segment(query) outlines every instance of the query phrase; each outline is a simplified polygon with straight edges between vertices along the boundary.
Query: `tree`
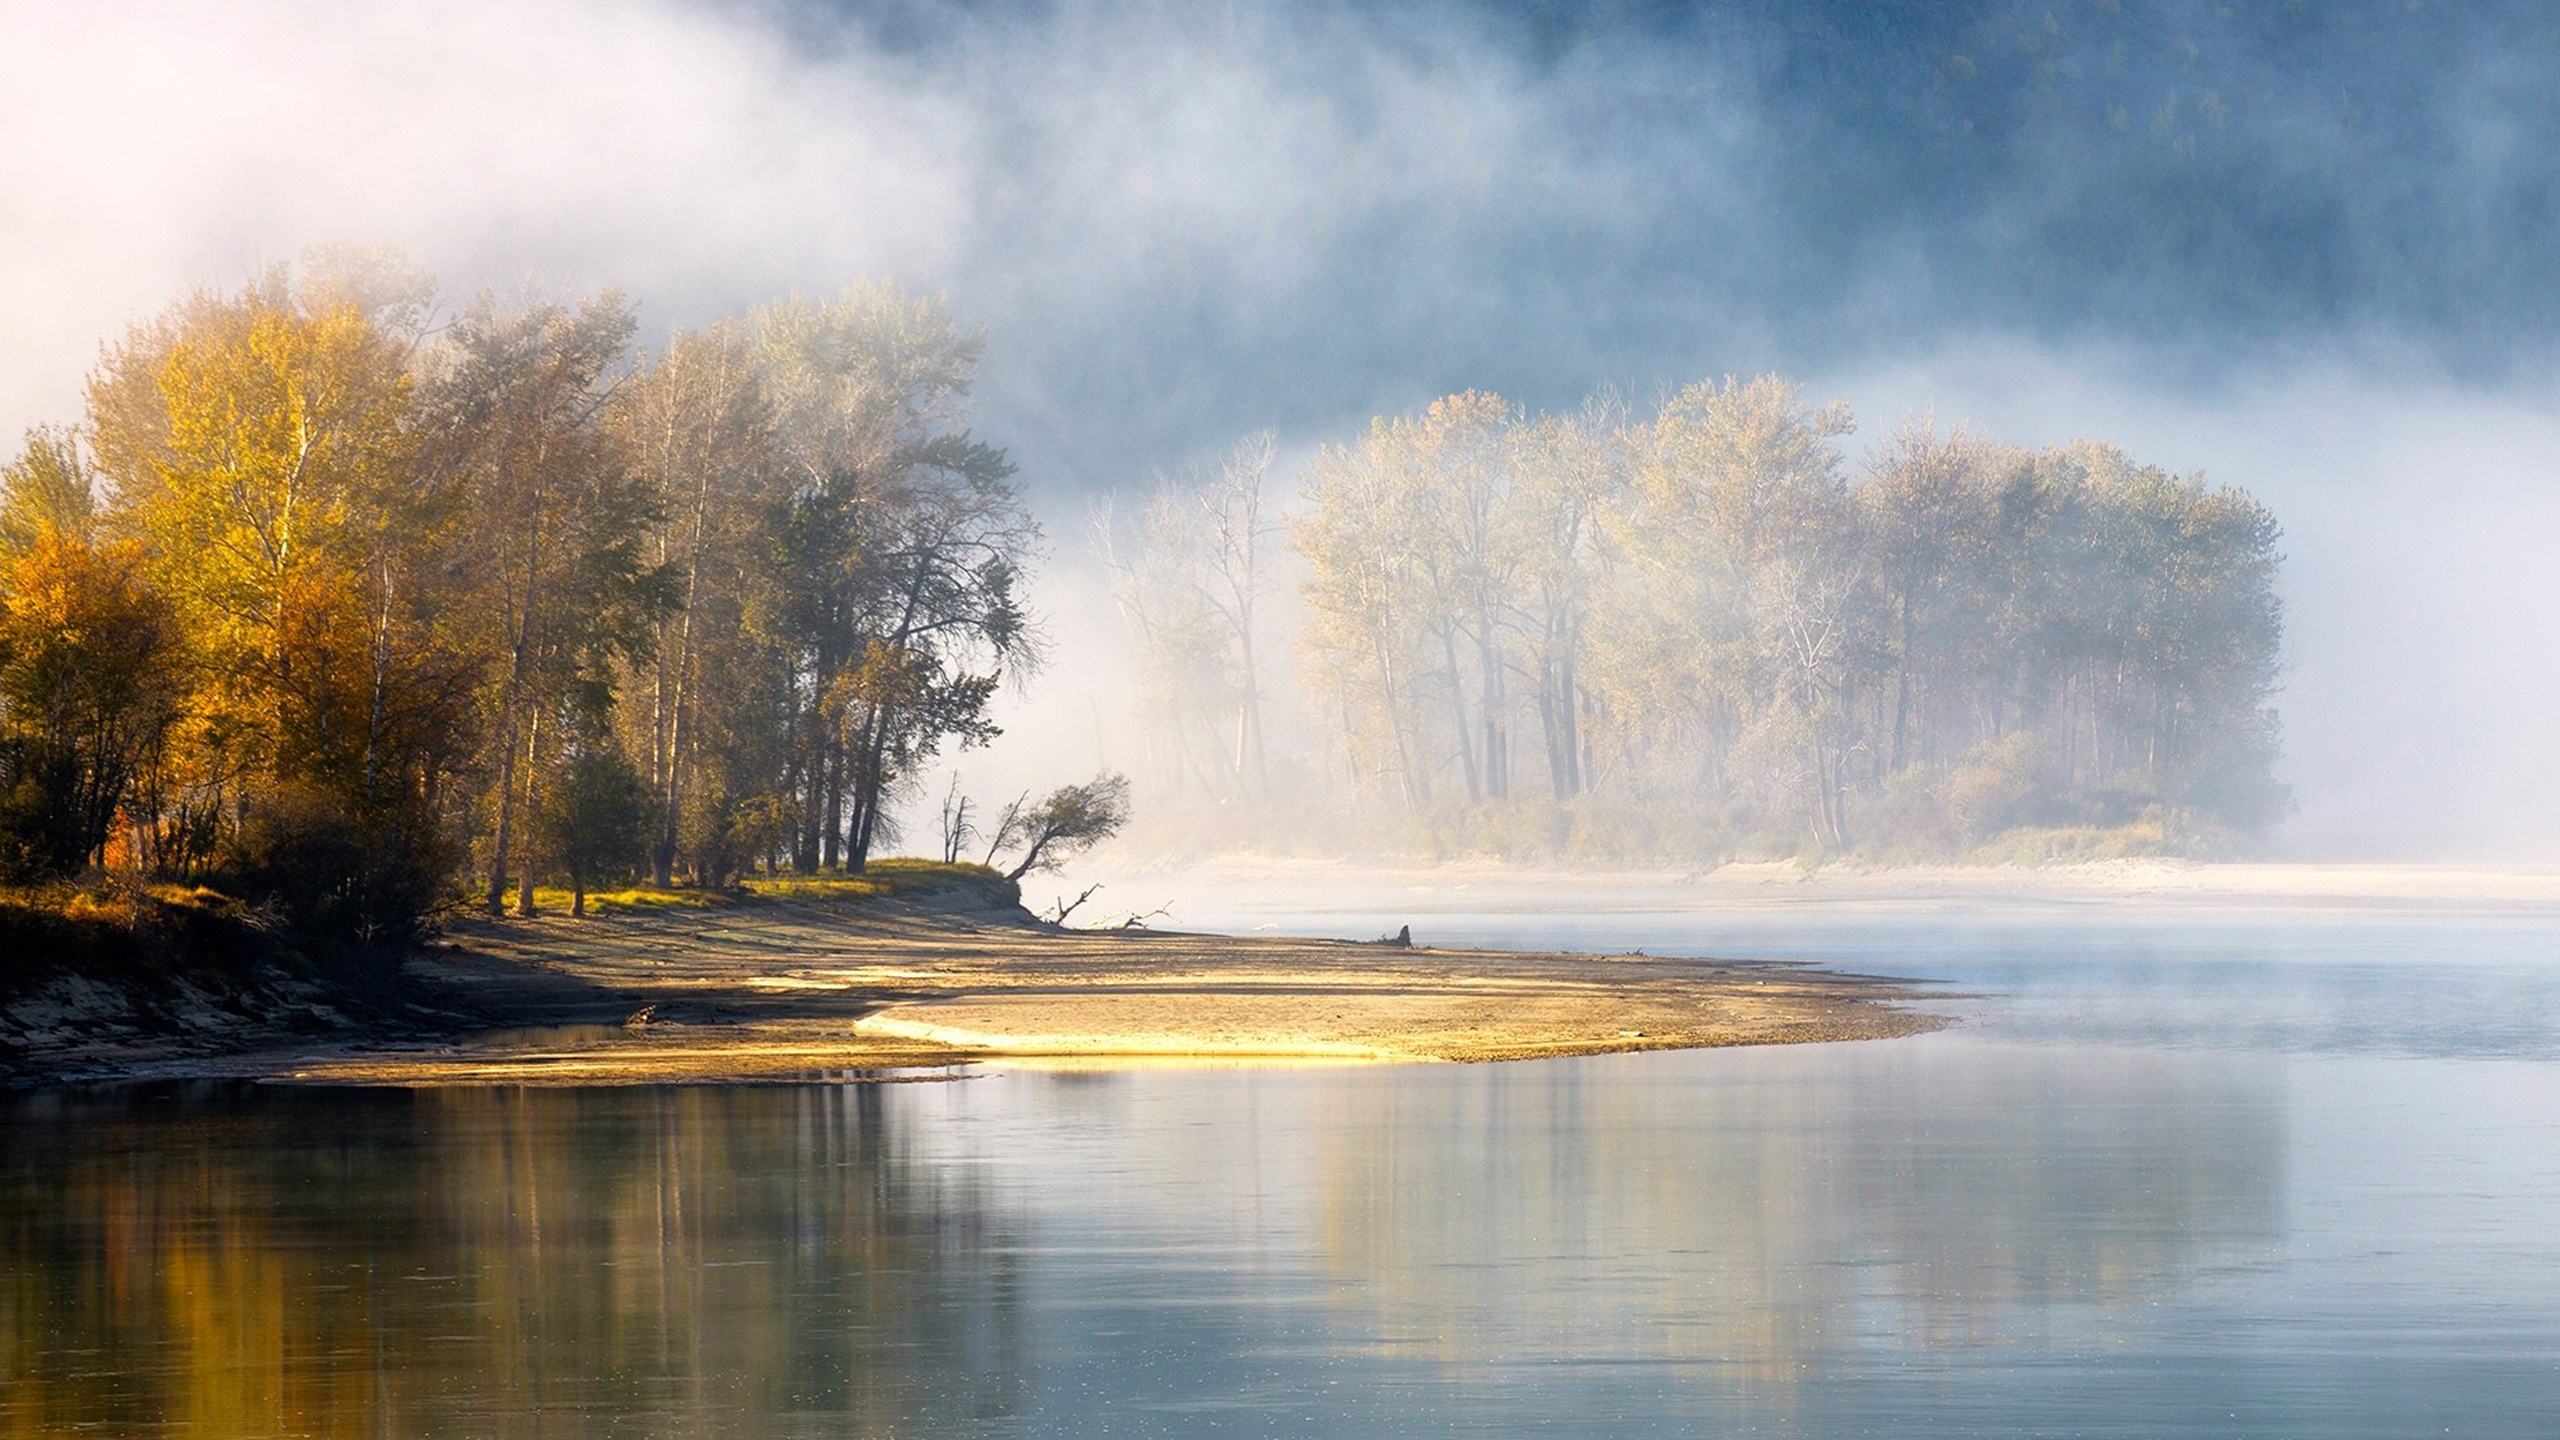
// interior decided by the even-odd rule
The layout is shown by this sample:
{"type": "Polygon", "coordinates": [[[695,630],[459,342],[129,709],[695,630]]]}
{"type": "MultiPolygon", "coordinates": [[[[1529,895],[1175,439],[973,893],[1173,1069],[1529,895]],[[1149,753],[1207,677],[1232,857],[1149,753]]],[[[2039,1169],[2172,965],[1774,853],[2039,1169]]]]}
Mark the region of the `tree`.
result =
{"type": "Polygon", "coordinates": [[[455,492],[422,475],[410,336],[385,329],[368,305],[334,290],[295,291],[280,270],[232,297],[199,296],[136,330],[109,354],[91,383],[93,446],[116,500],[106,525],[140,544],[145,582],[169,604],[188,661],[182,714],[138,786],[136,836],[154,868],[181,872],[216,861],[227,842],[239,841],[230,869],[243,885],[277,880],[268,810],[285,811],[365,839],[324,853],[355,868],[338,877],[323,925],[386,941],[413,932],[445,863],[436,799],[466,743],[467,696],[480,666],[454,629],[455,492]]]}
{"type": "Polygon", "coordinates": [[[649,786],[632,762],[604,735],[600,726],[591,726],[570,745],[555,782],[544,791],[536,821],[538,849],[544,863],[568,882],[572,893],[571,916],[585,918],[587,892],[604,881],[628,878],[643,861],[652,837],[655,808],[649,786]]]}
{"type": "Polygon", "coordinates": [[[1276,436],[1263,430],[1241,440],[1195,497],[1204,541],[1201,589],[1204,601],[1223,626],[1225,643],[1232,647],[1237,685],[1233,770],[1254,795],[1268,797],[1269,771],[1264,732],[1259,609],[1270,579],[1263,551],[1271,528],[1264,515],[1264,490],[1276,453],[1276,436]]]}
{"type": "Polygon", "coordinates": [[[1339,772],[1356,804],[1394,794],[1440,838],[1512,840],[1511,738],[1532,713],[1545,737],[1556,836],[1613,810],[1621,845],[1660,846],[1676,824],[1700,851],[1978,842],[1981,824],[2145,826],[2180,840],[2264,826],[2287,802],[2273,775],[2281,639],[2276,522],[2246,494],[2148,466],[2092,441],[2029,455],[1920,417],[1903,425],[1853,475],[1839,450],[1852,418],[1770,376],[1687,385],[1640,418],[1599,401],[1573,416],[1522,416],[1488,395],[1460,394],[1316,453],[1291,533],[1307,569],[1302,675],[1339,748],[1339,772]],[[1461,771],[1472,814],[1433,806],[1435,777],[1461,771]]]}
{"type": "Polygon", "coordinates": [[[179,637],[172,609],[146,582],[139,543],[99,538],[94,529],[94,498],[85,464],[68,435],[39,431],[7,473],[0,497],[0,873],[21,880],[70,874],[98,860],[137,775],[175,719],[180,696],[174,664],[179,637]]]}
{"type": "Polygon", "coordinates": [[[536,809],[550,767],[564,757],[563,731],[587,692],[611,689],[616,665],[648,653],[658,619],[676,603],[674,571],[651,553],[650,536],[660,520],[660,496],[604,420],[634,320],[622,297],[607,292],[574,308],[544,302],[512,311],[484,298],[449,332],[431,397],[438,465],[460,483],[473,517],[470,606],[483,630],[483,653],[498,656],[482,713],[490,747],[492,829],[483,904],[496,914],[511,878],[518,884],[518,911],[532,910],[532,871],[516,864],[518,817],[536,809]]]}
{"type": "Polygon", "coordinates": [[[1006,876],[1016,881],[1035,870],[1056,869],[1065,859],[1113,836],[1125,825],[1129,812],[1128,781],[1121,774],[1105,773],[1088,782],[1061,787],[1034,804],[1020,798],[1007,807],[995,832],[988,863],[993,864],[995,855],[1009,845],[1021,845],[1021,854],[1006,876]]]}
{"type": "Polygon", "coordinates": [[[146,544],[155,580],[197,640],[204,689],[198,701],[211,737],[246,781],[230,788],[236,808],[265,782],[311,785],[354,799],[384,737],[374,719],[387,658],[379,654],[380,611],[397,589],[397,568],[377,551],[402,536],[415,496],[412,467],[416,442],[404,348],[351,304],[315,311],[297,305],[278,277],[220,305],[201,304],[110,358],[109,367],[146,366],[156,378],[158,432],[123,436],[101,416],[100,453],[150,457],[141,470],[113,476],[126,521],[146,544]]]}
{"type": "Polygon", "coordinates": [[[978,834],[977,829],[971,817],[972,800],[959,792],[959,774],[955,771],[951,777],[939,812],[940,854],[945,865],[957,863],[962,852],[978,834]]]}
{"type": "MultiPolygon", "coordinates": [[[[1989,625],[1989,598],[1982,585],[1989,547],[1996,535],[1991,516],[1998,470],[2007,459],[1996,448],[1961,430],[1941,438],[1931,416],[1908,419],[1879,450],[1858,493],[1871,551],[1892,628],[1894,694],[1886,773],[1901,773],[1911,761],[1915,697],[1924,708],[1937,701],[1944,670],[1966,638],[1983,633],[1989,625]]],[[[1938,727],[1923,725],[1932,740],[1938,727]]]]}
{"type": "Polygon", "coordinates": [[[1130,654],[1131,678],[1150,764],[1145,778],[1171,796],[1195,792],[1204,797],[1231,797],[1235,792],[1234,755],[1215,743],[1215,733],[1241,692],[1229,639],[1204,597],[1198,509],[1187,492],[1165,481],[1143,505],[1127,511],[1106,499],[1095,506],[1090,523],[1093,539],[1130,654]]]}
{"type": "Polygon", "coordinates": [[[946,744],[976,745],[996,733],[985,710],[1005,672],[1023,673],[1039,661],[1038,638],[1018,598],[1019,577],[1037,550],[1038,532],[1010,484],[1011,460],[968,434],[966,395],[984,339],[955,325],[945,305],[884,286],[861,288],[827,302],[794,301],[761,310],[754,320],[777,414],[777,444],[792,483],[780,520],[765,623],[786,656],[796,699],[789,788],[801,798],[792,858],[798,868],[861,867],[889,830],[889,808],[916,771],[946,744]]]}
{"type": "Polygon", "coordinates": [[[1311,617],[1302,643],[1311,663],[1309,678],[1342,734],[1348,782],[1358,791],[1367,777],[1392,775],[1407,809],[1419,813],[1430,801],[1437,764],[1424,715],[1425,628],[1421,618],[1429,599],[1414,559],[1413,533],[1426,521],[1414,511],[1407,428],[1379,421],[1354,444],[1321,448],[1309,467],[1306,507],[1290,531],[1309,573],[1301,588],[1311,617]]]}
{"type": "Polygon", "coordinates": [[[1588,702],[1582,681],[1586,637],[1599,573],[1607,559],[1599,544],[1599,514],[1620,499],[1629,463],[1626,416],[1614,396],[1597,396],[1573,416],[1543,416],[1518,428],[1513,441],[1516,480],[1498,520],[1500,543],[1508,553],[1507,569],[1520,577],[1512,612],[1534,671],[1537,709],[1553,796],[1561,801],[1582,793],[1591,764],[1584,747],[1581,713],[1588,702]]]}
{"type": "MultiPolygon", "coordinates": [[[[648,558],[669,576],[674,604],[658,614],[648,665],[625,686],[657,816],[650,857],[653,883],[671,884],[688,829],[719,853],[749,795],[732,782],[756,767],[754,730],[772,720],[773,654],[746,632],[754,576],[768,546],[782,479],[764,370],[747,327],[733,322],[676,335],[654,362],[618,390],[611,418],[643,481],[665,504],[648,542],[648,558]]],[[[725,857],[696,852],[694,870],[726,869],[725,857]]]]}
{"type": "Polygon", "coordinates": [[[1267,548],[1276,527],[1265,512],[1264,492],[1276,453],[1276,437],[1259,431],[1238,443],[1214,471],[1159,478],[1154,493],[1123,536],[1118,512],[1106,504],[1095,513],[1094,534],[1117,607],[1136,655],[1138,688],[1159,752],[1159,770],[1175,792],[1191,784],[1222,799],[1270,798],[1265,706],[1263,605],[1273,580],[1267,548]],[[1211,734],[1220,727],[1231,733],[1225,746],[1194,748],[1191,733],[1211,734]]]}

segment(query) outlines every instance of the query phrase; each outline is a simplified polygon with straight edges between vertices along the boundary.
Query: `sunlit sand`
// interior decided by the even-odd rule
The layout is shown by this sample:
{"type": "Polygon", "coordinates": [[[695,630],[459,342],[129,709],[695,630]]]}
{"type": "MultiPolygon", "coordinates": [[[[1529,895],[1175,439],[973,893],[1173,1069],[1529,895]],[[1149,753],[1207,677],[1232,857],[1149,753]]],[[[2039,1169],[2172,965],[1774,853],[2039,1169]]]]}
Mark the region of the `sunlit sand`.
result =
{"type": "Polygon", "coordinates": [[[1756,962],[1392,947],[1331,941],[1124,931],[1058,931],[1003,916],[772,905],[718,914],[472,925],[460,933],[464,948],[435,962],[436,978],[486,1004],[556,1021],[474,1039],[267,1058],[249,1070],[287,1080],[381,1085],[747,1083],[835,1074],[848,1079],[896,1081],[975,1061],[1364,1063],[1504,1060],[1623,1051],[1886,1038],[1936,1027],[1939,1018],[1907,1006],[1920,992],[1904,982],[1756,962]],[[640,1024],[612,1022],[652,1006],[640,1024]]]}

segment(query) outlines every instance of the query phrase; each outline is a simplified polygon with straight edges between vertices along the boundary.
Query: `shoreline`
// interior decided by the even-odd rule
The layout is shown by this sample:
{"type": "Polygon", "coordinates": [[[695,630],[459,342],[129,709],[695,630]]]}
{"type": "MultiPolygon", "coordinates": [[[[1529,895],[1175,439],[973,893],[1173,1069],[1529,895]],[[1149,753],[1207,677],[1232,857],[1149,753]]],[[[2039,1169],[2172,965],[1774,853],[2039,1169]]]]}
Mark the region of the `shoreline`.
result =
{"type": "Polygon", "coordinates": [[[1167,923],[1219,930],[1063,930],[1034,919],[1009,887],[641,906],[582,921],[462,919],[410,967],[405,1005],[371,1005],[271,971],[226,995],[177,979],[160,994],[120,997],[88,978],[0,1007],[0,1088],[143,1080],[240,1079],[376,1085],[766,1083],[815,1076],[894,1080],[989,1061],[1067,1066],[1470,1062],[1623,1051],[1883,1038],[1940,1028],[1927,983],[1772,962],[1390,945],[1262,934],[1264,909],[1296,928],[1366,935],[1409,919],[1429,934],[1438,918],[1618,911],[1716,917],[1822,911],[1932,919],[2002,913],[2091,913],[2165,920],[2450,910],[2484,915],[2560,912],[2560,867],[2123,861],[2044,867],[1803,868],[1785,863],[1557,869],[1478,860],[1396,865],[1218,855],[1172,867],[1081,866],[1072,890],[1104,876],[1111,906],[1170,902],[1167,923]],[[161,1025],[104,1023],[72,1002],[84,995],[162,1017],[161,1025]]]}
{"type": "Polygon", "coordinates": [[[1633,1051],[1890,1038],[1940,1028],[1947,1019],[1910,1006],[1927,995],[1922,983],[1779,962],[1414,947],[1349,941],[1138,930],[1061,930],[983,895],[960,892],[884,903],[770,902],[730,909],[627,913],[584,920],[464,921],[411,970],[442,1024],[364,1030],[227,1053],[127,1053],[85,1070],[68,1051],[32,1084],[217,1078],[363,1086],[721,1084],[937,1078],[989,1061],[1086,1066],[1480,1062],[1633,1051]]]}
{"type": "Polygon", "coordinates": [[[1390,857],[1371,862],[1226,853],[1173,861],[1114,854],[1079,867],[1079,881],[1102,877],[1113,897],[1146,903],[1207,900],[1211,911],[1256,897],[1321,898],[1324,908],[1381,911],[1463,899],[1469,908],[1497,911],[1634,906],[1678,910],[1787,905],[1943,907],[2029,905],[2109,906],[2173,913],[2219,909],[2560,911],[2560,865],[2482,863],[2114,860],[2033,866],[1874,866],[1844,862],[1808,868],[1789,861],[1732,861],[1715,864],[1544,866],[1476,856],[1439,861],[1390,857]]]}

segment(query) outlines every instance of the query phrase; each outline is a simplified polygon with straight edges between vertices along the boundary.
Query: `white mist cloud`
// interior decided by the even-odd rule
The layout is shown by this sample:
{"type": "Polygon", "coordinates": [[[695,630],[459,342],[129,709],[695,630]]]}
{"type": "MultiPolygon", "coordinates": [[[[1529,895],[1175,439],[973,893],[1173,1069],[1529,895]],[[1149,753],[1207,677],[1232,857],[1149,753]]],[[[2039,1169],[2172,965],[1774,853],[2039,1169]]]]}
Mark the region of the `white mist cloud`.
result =
{"type": "Polygon", "coordinates": [[[0,426],[65,416],[98,340],[195,285],[229,286],[319,240],[397,243],[461,288],[531,278],[571,288],[623,284],[670,318],[874,272],[931,274],[945,265],[968,220],[971,133],[933,96],[858,55],[813,64],[761,29],[660,4],[524,6],[467,0],[430,6],[19,6],[0,11],[0,51],[16,58],[0,107],[0,301],[12,333],[0,356],[0,426]]]}
{"type": "Polygon", "coordinates": [[[1994,343],[1906,361],[1842,384],[1868,424],[1925,405],[2019,443],[2050,444],[2086,436],[2114,440],[2147,461],[2246,488],[2272,508],[2284,525],[2287,674],[2278,702],[2287,737],[2280,774],[2295,785],[2302,810],[2279,838],[2306,856],[2560,857],[2560,754],[2550,742],[2560,695],[2560,576],[2553,559],[2560,505],[2551,456],[2560,455],[2560,408],[2531,394],[2457,387],[2419,367],[2309,361],[2208,394],[2162,386],[2124,353],[2062,354],[1994,343]]]}
{"type": "MultiPolygon", "coordinates": [[[[970,762],[1007,785],[1122,757],[1093,678],[1110,622],[1096,586],[1068,569],[1081,544],[1081,496],[1208,454],[1265,425],[1299,448],[1454,388],[1485,386],[1552,407],[1612,380],[1635,392],[1708,373],[1790,367],[1856,402],[1871,434],[1902,408],[1930,404],[2028,443],[2094,433],[2260,492],[2288,525],[2292,644],[2286,770],[2305,802],[2293,842],[2333,850],[2553,849],[2560,778],[2539,734],[2555,713],[2549,538],[2560,521],[2543,463],[2560,435],[2551,407],[2526,389],[2404,381],[2396,364],[2293,360],[2210,394],[2173,378],[2174,359],[2053,340],[1953,345],[1937,334],[1956,258],[2046,236],[2107,177],[2067,182],[2084,155],[2062,152],[1939,235],[1859,219],[1907,192],[1890,172],[1808,196],[1788,167],[1814,144],[1737,27],[1684,44],[1604,19],[1551,44],[1461,7],[1090,4],[918,12],[873,32],[786,10],[654,0],[312,5],[253,0],[231,5],[0,5],[0,386],[0,434],[77,415],[80,380],[101,340],[195,285],[229,286],[317,241],[397,244],[463,295],[481,286],[626,287],[657,334],[772,297],[880,274],[940,290],[991,332],[982,428],[1015,453],[1057,536],[1060,660],[1021,705],[1007,748],[970,762]]],[[[2545,157],[2518,143],[2515,65],[2466,90],[2463,166],[2492,198],[2545,157]]],[[[2348,174],[2360,140],[2303,112],[2283,150],[2300,175],[2348,174]]]]}

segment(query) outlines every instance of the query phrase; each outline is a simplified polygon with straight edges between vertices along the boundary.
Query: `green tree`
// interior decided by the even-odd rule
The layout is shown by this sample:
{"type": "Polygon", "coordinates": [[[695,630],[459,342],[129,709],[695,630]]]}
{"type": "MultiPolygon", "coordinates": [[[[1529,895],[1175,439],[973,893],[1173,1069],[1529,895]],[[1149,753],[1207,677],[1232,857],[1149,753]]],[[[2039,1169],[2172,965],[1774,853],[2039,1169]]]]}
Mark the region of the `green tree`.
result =
{"type": "Polygon", "coordinates": [[[943,303],[870,286],[826,302],[795,301],[763,310],[754,318],[777,414],[779,449],[791,478],[761,616],[788,659],[797,702],[789,790],[800,798],[793,861],[799,868],[861,867],[889,830],[889,809],[921,764],[947,743],[974,744],[995,733],[985,709],[1002,674],[1036,665],[1039,644],[1016,592],[1039,535],[1009,481],[1014,467],[1002,451],[973,438],[966,428],[968,388],[984,339],[955,325],[943,303]]]}
{"type": "Polygon", "coordinates": [[[649,653],[658,619],[677,603],[677,576],[651,539],[662,517],[660,494],[605,419],[635,320],[623,298],[608,292],[573,308],[548,302],[511,310],[484,299],[447,333],[430,398],[437,465],[461,485],[472,519],[469,603],[493,671],[483,704],[491,814],[483,906],[498,913],[511,878],[518,885],[518,911],[532,910],[532,867],[517,864],[519,818],[535,810],[552,769],[566,758],[566,729],[589,704],[588,692],[611,694],[617,667],[649,653]]]}
{"type": "Polygon", "coordinates": [[[987,864],[993,865],[1002,849],[1018,845],[1022,850],[1005,877],[1016,881],[1037,870],[1055,869],[1068,858],[1104,841],[1124,828],[1129,812],[1129,788],[1125,776],[1107,772],[1091,781],[1059,787],[1037,801],[1018,799],[1005,809],[991,838],[987,864]]]}
{"type": "Polygon", "coordinates": [[[535,826],[538,853],[544,865],[567,882],[572,892],[571,916],[584,919],[588,892],[604,883],[629,879],[645,860],[655,821],[653,798],[644,777],[598,725],[592,725],[565,747],[554,782],[543,790],[535,826]]]}
{"type": "Polygon", "coordinates": [[[626,729],[646,763],[656,822],[651,848],[651,879],[667,886],[687,853],[696,878],[718,883],[738,862],[730,841],[739,808],[755,794],[782,721],[776,691],[784,682],[779,655],[750,632],[748,611],[758,573],[770,550],[783,477],[763,365],[746,326],[728,322],[675,336],[659,356],[618,390],[611,417],[644,481],[664,502],[649,539],[648,558],[669,576],[675,604],[658,615],[647,661],[629,677],[625,687],[626,729]]]}

